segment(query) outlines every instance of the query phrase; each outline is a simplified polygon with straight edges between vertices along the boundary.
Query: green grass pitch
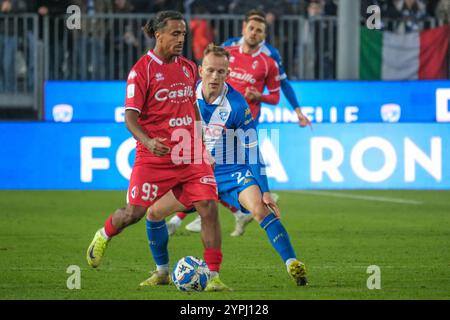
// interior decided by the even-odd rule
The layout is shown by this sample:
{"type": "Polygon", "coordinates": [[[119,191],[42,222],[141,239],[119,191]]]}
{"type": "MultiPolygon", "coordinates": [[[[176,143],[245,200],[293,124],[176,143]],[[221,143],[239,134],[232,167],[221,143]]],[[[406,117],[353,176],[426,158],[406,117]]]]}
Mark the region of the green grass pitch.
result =
{"type": "MultiPolygon", "coordinates": [[[[223,299],[227,300],[302,299],[448,299],[450,295],[450,191],[395,191],[354,190],[350,191],[319,191],[279,192],[282,220],[301,260],[306,263],[310,283],[309,287],[296,287],[288,277],[283,263],[271,246],[265,234],[253,221],[242,238],[229,237],[234,225],[234,218],[222,206],[220,211],[223,239],[223,261],[221,279],[235,290],[230,293],[183,293],[170,286],[151,288],[139,288],[138,284],[155,268],[149,252],[143,221],[131,227],[111,241],[101,266],[95,270],[88,267],[85,258],[86,250],[95,232],[114,209],[123,205],[126,192],[112,191],[0,191],[0,299],[223,299]],[[81,266],[81,290],[67,290],[66,282],[70,274],[65,272],[70,265],[81,266]],[[369,265],[378,265],[381,270],[381,290],[369,290],[366,285],[369,265]]],[[[169,242],[171,263],[186,255],[202,256],[202,247],[199,235],[186,232],[183,227],[169,242]]],[[[193,221],[191,215],[185,222],[193,221]]]]}

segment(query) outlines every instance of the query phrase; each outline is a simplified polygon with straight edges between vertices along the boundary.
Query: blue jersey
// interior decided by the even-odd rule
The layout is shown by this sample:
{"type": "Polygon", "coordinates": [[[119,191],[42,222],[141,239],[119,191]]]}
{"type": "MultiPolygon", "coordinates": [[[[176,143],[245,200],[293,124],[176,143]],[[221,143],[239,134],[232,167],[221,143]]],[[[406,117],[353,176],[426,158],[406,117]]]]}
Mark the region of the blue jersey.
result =
{"type": "Polygon", "coordinates": [[[205,145],[208,150],[214,158],[216,163],[214,169],[217,182],[219,186],[219,196],[221,176],[225,177],[237,172],[242,172],[235,178],[244,178],[254,177],[262,192],[269,192],[267,179],[265,172],[265,166],[260,155],[256,127],[247,103],[242,95],[228,84],[225,84],[222,93],[213,103],[209,104],[204,100],[202,92],[202,84],[200,81],[197,85],[196,96],[202,119],[205,145]]]}
{"type": "MultiPolygon", "coordinates": [[[[263,54],[264,53],[273,59],[277,64],[279,69],[280,79],[281,80],[287,79],[287,74],[286,74],[282,60],[278,50],[269,44],[264,41],[263,41],[261,45],[263,54]]],[[[222,46],[226,47],[233,46],[238,46],[242,44],[243,40],[243,38],[235,37],[237,38],[231,38],[225,41],[222,46]]]]}

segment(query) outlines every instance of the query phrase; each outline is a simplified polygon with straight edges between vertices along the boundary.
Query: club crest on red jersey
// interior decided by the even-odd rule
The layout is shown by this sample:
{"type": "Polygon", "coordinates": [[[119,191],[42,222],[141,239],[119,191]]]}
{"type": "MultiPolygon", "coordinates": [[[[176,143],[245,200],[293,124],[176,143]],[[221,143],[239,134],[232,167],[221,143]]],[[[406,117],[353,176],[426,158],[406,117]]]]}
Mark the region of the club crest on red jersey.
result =
{"type": "Polygon", "coordinates": [[[188,79],[189,77],[190,79],[190,75],[186,67],[184,65],[183,68],[182,67],[184,73],[188,79]]]}
{"type": "Polygon", "coordinates": [[[134,200],[137,196],[139,191],[137,186],[134,186],[131,191],[131,196],[134,200]]]}

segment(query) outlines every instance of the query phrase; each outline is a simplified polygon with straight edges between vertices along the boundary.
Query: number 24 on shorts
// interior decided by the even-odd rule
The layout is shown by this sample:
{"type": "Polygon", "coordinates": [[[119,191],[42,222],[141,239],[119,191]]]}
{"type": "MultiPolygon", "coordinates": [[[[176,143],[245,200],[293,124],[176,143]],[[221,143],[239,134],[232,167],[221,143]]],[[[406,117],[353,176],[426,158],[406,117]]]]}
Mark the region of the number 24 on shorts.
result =
{"type": "Polygon", "coordinates": [[[240,184],[247,178],[252,177],[254,177],[253,176],[250,170],[247,170],[247,171],[244,177],[242,176],[242,172],[236,172],[232,174],[232,178],[233,177],[237,176],[237,183],[240,184]]]}

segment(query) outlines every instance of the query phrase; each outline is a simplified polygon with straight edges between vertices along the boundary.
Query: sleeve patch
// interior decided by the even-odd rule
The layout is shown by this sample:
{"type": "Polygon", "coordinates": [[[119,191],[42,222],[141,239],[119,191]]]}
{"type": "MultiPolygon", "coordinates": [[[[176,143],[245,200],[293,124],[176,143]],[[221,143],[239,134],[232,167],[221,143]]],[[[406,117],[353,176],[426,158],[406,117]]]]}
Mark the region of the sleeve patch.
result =
{"type": "Polygon", "coordinates": [[[135,95],[135,84],[129,84],[127,87],[127,98],[133,98],[135,95]]]}

